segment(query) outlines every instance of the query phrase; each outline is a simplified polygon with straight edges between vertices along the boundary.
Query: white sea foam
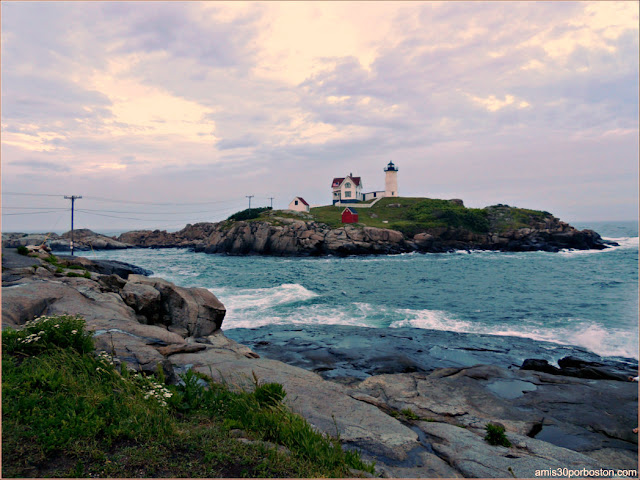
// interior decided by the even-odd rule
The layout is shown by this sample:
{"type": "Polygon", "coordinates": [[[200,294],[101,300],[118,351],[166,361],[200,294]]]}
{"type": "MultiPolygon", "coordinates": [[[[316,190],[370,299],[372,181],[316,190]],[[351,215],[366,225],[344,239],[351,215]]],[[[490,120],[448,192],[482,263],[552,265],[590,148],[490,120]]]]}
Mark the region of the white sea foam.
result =
{"type": "Polygon", "coordinates": [[[462,332],[470,332],[473,328],[473,323],[456,319],[455,316],[445,311],[435,310],[423,310],[397,309],[396,311],[399,315],[405,317],[401,320],[394,321],[390,325],[391,328],[410,327],[426,329],[439,330],[462,332]]]}
{"type": "Polygon", "coordinates": [[[429,310],[416,310],[398,309],[398,313],[405,316],[405,319],[393,322],[389,327],[410,327],[466,333],[472,333],[519,337],[540,341],[545,341],[562,345],[570,345],[582,347],[602,356],[620,356],[638,359],[638,332],[632,332],[619,329],[608,329],[603,326],[593,322],[587,322],[576,319],[566,319],[567,327],[545,327],[536,322],[523,321],[519,327],[480,324],[458,319],[453,315],[445,311],[429,310]]]}
{"type": "Polygon", "coordinates": [[[211,292],[221,299],[227,308],[227,312],[249,310],[259,312],[281,305],[307,300],[318,296],[317,294],[298,284],[284,284],[271,288],[245,289],[234,289],[229,287],[223,288],[210,289],[211,292]]]}
{"type": "Polygon", "coordinates": [[[612,248],[633,248],[637,249],[639,246],[639,237],[618,237],[616,238],[604,238],[607,240],[614,241],[620,245],[612,248]]]}
{"type": "Polygon", "coordinates": [[[593,249],[589,250],[580,250],[564,249],[557,253],[563,256],[577,256],[593,254],[601,254],[615,251],[623,249],[638,249],[639,244],[638,237],[620,237],[616,238],[604,238],[605,240],[609,240],[618,243],[618,246],[613,246],[600,250],[593,249]]]}

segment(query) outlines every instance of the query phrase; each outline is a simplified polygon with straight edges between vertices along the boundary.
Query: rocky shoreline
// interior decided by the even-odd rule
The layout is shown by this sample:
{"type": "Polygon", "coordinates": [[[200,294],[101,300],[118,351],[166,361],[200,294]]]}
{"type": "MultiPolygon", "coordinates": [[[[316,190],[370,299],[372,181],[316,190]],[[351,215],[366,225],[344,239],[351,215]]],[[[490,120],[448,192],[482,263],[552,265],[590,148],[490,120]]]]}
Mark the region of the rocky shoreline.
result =
{"type": "Polygon", "coordinates": [[[140,247],[153,248],[184,247],[207,253],[308,256],[397,254],[414,252],[429,253],[439,253],[457,250],[545,251],[557,252],[562,249],[602,249],[618,244],[601,239],[599,234],[591,230],[579,230],[553,217],[531,226],[494,233],[482,234],[456,227],[440,227],[408,237],[399,231],[381,228],[348,225],[338,228],[331,228],[324,224],[306,220],[280,217],[276,215],[269,221],[248,221],[190,224],[178,232],[154,231],[134,231],[125,233],[116,238],[120,242],[140,247]]]}
{"type": "MultiPolygon", "coordinates": [[[[340,256],[357,255],[397,254],[414,252],[439,253],[458,250],[531,251],[556,252],[563,249],[604,249],[618,244],[602,239],[599,234],[591,230],[579,230],[549,214],[541,218],[531,218],[525,226],[504,228],[504,218],[511,211],[511,207],[497,206],[489,208],[495,229],[487,233],[479,233],[460,227],[443,227],[424,229],[412,235],[386,228],[378,228],[355,224],[332,228],[325,224],[311,220],[302,214],[294,219],[271,211],[267,220],[208,222],[186,225],[181,231],[150,230],[130,231],[115,237],[109,237],[84,229],[74,231],[75,250],[136,248],[189,248],[199,252],[238,255],[313,256],[336,255],[340,256]]],[[[53,251],[68,251],[71,233],[59,236],[52,233],[44,234],[4,233],[3,247],[14,248],[23,245],[40,245],[46,243],[53,251]]]]}
{"type": "Polygon", "coordinates": [[[3,249],[2,326],[17,327],[41,314],[77,314],[85,317],[88,329],[95,332],[96,345],[137,370],[151,372],[161,365],[168,379],[178,381],[177,374],[193,369],[237,386],[252,385],[254,375],[264,382],[279,382],[286,388],[288,405],[321,431],[340,436],[345,448],[359,448],[365,458],[376,462],[378,476],[422,478],[445,477],[534,477],[536,470],[564,467],[572,469],[637,469],[637,437],[630,430],[637,425],[638,387],[624,378],[637,371],[637,362],[628,359],[606,362],[581,349],[540,344],[522,339],[400,329],[388,330],[308,327],[293,329],[281,327],[222,333],[225,307],[206,289],[182,288],[118,262],[91,261],[80,257],[59,257],[53,262],[45,252],[36,257],[22,256],[7,247],[3,249]],[[492,446],[483,440],[487,423],[503,424],[512,447],[492,446]],[[561,356],[578,356],[560,372],[547,369],[561,356]],[[537,360],[529,363],[539,370],[521,369],[526,360],[537,360]]]}

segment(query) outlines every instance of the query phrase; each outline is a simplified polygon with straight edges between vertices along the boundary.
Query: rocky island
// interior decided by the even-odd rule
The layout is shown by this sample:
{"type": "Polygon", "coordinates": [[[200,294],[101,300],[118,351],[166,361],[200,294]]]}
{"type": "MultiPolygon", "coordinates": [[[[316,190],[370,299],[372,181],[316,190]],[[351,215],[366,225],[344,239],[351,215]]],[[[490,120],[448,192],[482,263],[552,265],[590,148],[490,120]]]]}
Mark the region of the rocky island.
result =
{"type": "Polygon", "coordinates": [[[602,239],[596,232],[589,230],[580,231],[547,212],[522,209],[501,205],[477,209],[465,208],[461,200],[440,200],[395,197],[382,199],[370,208],[361,208],[357,224],[341,225],[340,220],[340,209],[335,207],[314,207],[308,214],[288,211],[271,211],[267,209],[252,209],[223,222],[188,225],[178,232],[154,231],[132,231],[120,235],[117,240],[125,244],[151,248],[186,247],[209,253],[318,256],[323,255],[392,254],[412,252],[445,252],[455,250],[556,251],[567,248],[580,249],[602,249],[613,244],[602,239]]]}
{"type": "Polygon", "coordinates": [[[628,376],[637,373],[637,362],[627,359],[605,362],[588,352],[568,347],[558,348],[552,356],[540,343],[516,338],[508,348],[489,335],[458,334],[405,328],[388,331],[333,326],[324,330],[319,327],[234,330],[225,335],[222,330],[226,307],[207,289],[178,287],[132,266],[117,262],[93,261],[80,257],[54,257],[39,251],[27,256],[5,247],[2,259],[2,325],[18,328],[39,315],[64,313],[83,316],[99,350],[105,350],[136,371],[152,373],[161,367],[168,382],[179,382],[178,375],[192,370],[238,386],[251,387],[253,378],[284,385],[287,404],[318,430],[339,438],[345,449],[358,449],[366,460],[375,461],[377,477],[527,477],[561,468],[595,471],[637,469],[637,436],[631,432],[637,421],[637,384],[626,381],[628,376]],[[509,446],[493,446],[484,439],[488,424],[504,428],[509,446]],[[565,355],[556,368],[550,363],[565,355]]]}
{"type": "MultiPolygon", "coordinates": [[[[221,222],[205,222],[187,225],[180,231],[148,230],[126,232],[117,237],[109,237],[86,230],[76,230],[75,235],[76,250],[128,248],[132,247],[161,248],[183,247],[210,253],[304,256],[394,254],[414,252],[447,252],[455,250],[542,251],[556,252],[562,249],[603,249],[616,244],[602,239],[599,234],[591,230],[578,230],[547,212],[497,205],[480,209],[466,208],[461,200],[440,200],[417,198],[394,197],[382,199],[368,208],[359,208],[359,223],[342,225],[340,218],[341,208],[332,206],[312,208],[309,213],[261,208],[242,211],[221,222]]],[[[68,250],[69,231],[65,235],[45,234],[32,235],[12,233],[3,235],[3,246],[36,245],[48,241],[54,251],[68,250]]]]}

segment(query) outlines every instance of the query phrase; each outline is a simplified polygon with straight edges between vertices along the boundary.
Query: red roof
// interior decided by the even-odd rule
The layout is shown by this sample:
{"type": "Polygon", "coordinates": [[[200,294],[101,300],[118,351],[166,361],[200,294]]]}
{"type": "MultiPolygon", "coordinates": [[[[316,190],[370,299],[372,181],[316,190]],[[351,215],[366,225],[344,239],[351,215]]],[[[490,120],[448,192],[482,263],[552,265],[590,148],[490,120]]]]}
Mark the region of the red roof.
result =
{"type": "Polygon", "coordinates": [[[304,205],[309,206],[309,204],[301,197],[297,197],[304,205]]]}
{"type": "MultiPolygon", "coordinates": [[[[333,179],[332,184],[332,188],[339,187],[345,179],[345,177],[337,177],[333,179]]],[[[356,186],[359,186],[361,181],[361,177],[351,177],[356,186]]]]}

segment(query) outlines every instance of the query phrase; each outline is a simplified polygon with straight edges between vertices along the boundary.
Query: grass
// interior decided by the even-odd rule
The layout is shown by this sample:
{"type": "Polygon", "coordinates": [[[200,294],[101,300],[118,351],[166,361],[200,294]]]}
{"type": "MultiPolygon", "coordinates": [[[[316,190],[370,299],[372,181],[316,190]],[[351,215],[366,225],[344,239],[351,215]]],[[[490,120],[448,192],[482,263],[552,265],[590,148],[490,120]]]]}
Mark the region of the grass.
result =
{"type": "Polygon", "coordinates": [[[489,423],[485,427],[486,432],[485,441],[492,445],[499,446],[510,447],[511,443],[508,439],[505,434],[505,426],[489,423]]]}
{"type": "MultiPolygon", "coordinates": [[[[470,209],[446,200],[406,197],[396,197],[392,198],[383,198],[370,208],[359,208],[354,205],[359,215],[359,224],[365,226],[394,229],[410,236],[433,229],[445,227],[460,227],[476,232],[484,233],[488,231],[489,225],[486,212],[482,209],[470,209]]],[[[333,228],[341,227],[341,213],[344,207],[325,206],[311,209],[311,213],[316,221],[324,223],[333,228]]]]}
{"type": "Polygon", "coordinates": [[[235,392],[203,375],[191,371],[182,377],[182,385],[176,386],[164,385],[162,374],[150,377],[130,372],[125,365],[116,366],[113,359],[105,353],[95,355],[91,333],[86,332],[81,317],[55,316],[35,319],[19,331],[8,329],[3,331],[2,382],[3,432],[2,477],[272,477],[350,477],[349,467],[373,472],[373,466],[362,462],[357,452],[343,451],[338,441],[316,432],[303,418],[293,414],[282,402],[287,395],[280,384],[261,384],[257,378],[252,392],[235,392]],[[254,443],[242,443],[230,435],[231,429],[242,429],[254,443]],[[264,441],[286,446],[291,454],[280,453],[264,441]]]}
{"type": "MultiPolygon", "coordinates": [[[[383,198],[370,208],[358,208],[358,204],[352,204],[359,214],[359,222],[351,225],[358,227],[373,227],[397,230],[410,237],[418,233],[429,232],[445,228],[460,228],[478,234],[501,233],[507,230],[529,227],[544,228],[544,220],[552,217],[549,212],[518,208],[505,205],[497,205],[480,209],[471,208],[446,200],[412,197],[383,198]]],[[[331,228],[338,228],[344,226],[341,221],[341,214],[345,207],[327,206],[311,208],[309,213],[302,214],[284,210],[253,209],[239,212],[243,219],[250,221],[267,221],[275,225],[281,224],[275,217],[289,218],[301,220],[311,220],[325,224],[331,228]]]]}

